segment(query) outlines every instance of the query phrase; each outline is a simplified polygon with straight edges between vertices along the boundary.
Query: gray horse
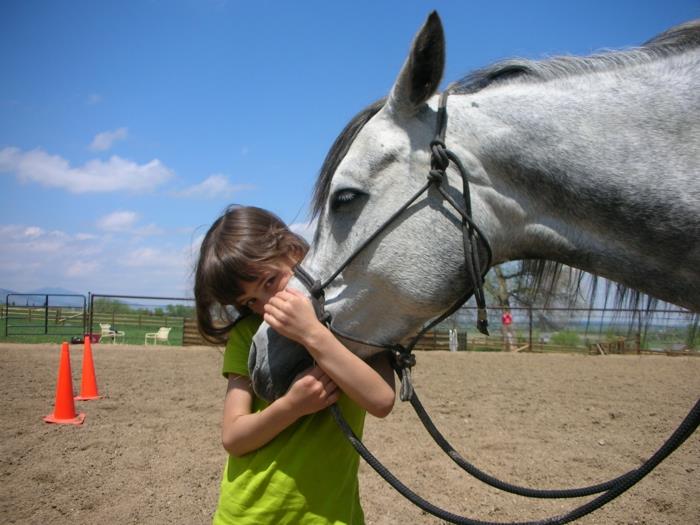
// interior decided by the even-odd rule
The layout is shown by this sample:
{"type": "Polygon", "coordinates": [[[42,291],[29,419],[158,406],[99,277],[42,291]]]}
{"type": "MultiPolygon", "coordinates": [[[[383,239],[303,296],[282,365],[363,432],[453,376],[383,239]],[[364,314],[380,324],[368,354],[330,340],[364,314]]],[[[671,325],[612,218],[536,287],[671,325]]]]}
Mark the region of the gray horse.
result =
{"type": "MultiPolygon", "coordinates": [[[[700,312],[700,20],[672,28],[638,48],[586,57],[560,57],[543,61],[509,60],[473,73],[448,88],[446,143],[468,170],[474,221],[491,244],[494,264],[523,259],[544,259],[599,275],[668,302],[700,312]]],[[[424,183],[430,167],[430,143],[436,131],[437,90],[444,68],[444,35],[439,17],[433,12],[416,36],[409,54],[388,97],[359,113],[336,140],[324,163],[316,186],[314,208],[318,221],[316,236],[302,266],[317,279],[325,280],[347,257],[424,183]]],[[[326,289],[326,307],[338,332],[381,343],[405,342],[427,321],[439,315],[475,286],[466,271],[459,217],[433,187],[381,232],[326,289]]],[[[294,375],[311,363],[307,353],[263,324],[254,338],[249,365],[257,394],[271,400],[285,393],[294,375]]],[[[444,188],[457,199],[461,198],[461,179],[451,167],[444,188]]],[[[350,348],[364,358],[378,349],[348,342],[350,348]]],[[[306,290],[297,279],[290,285],[306,290]]]]}

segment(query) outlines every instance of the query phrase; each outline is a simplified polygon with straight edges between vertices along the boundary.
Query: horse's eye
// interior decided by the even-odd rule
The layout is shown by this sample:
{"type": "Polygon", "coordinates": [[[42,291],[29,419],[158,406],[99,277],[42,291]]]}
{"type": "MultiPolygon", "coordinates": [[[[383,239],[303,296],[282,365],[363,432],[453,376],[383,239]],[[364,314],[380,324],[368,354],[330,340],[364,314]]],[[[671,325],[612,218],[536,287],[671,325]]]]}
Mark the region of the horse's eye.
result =
{"type": "Polygon", "coordinates": [[[331,209],[334,211],[339,209],[339,208],[352,202],[362,195],[364,195],[361,191],[353,189],[342,189],[335,192],[332,197],[331,202],[331,209]]]}

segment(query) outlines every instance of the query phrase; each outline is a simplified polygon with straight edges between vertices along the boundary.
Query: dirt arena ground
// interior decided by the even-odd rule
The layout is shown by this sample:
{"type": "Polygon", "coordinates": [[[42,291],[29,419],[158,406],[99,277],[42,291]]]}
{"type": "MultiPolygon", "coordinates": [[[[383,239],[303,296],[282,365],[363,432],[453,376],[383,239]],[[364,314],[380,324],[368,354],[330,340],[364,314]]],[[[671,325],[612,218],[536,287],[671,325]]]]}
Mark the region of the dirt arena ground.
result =
{"type": "MultiPolygon", "coordinates": [[[[101,400],[75,403],[88,416],[81,427],[45,424],[41,417],[53,411],[59,352],[57,345],[4,345],[0,346],[0,422],[0,515],[4,524],[207,524],[215,506],[224,453],[219,444],[219,420],[225,384],[219,373],[221,354],[216,348],[92,346],[101,400]]],[[[445,435],[462,454],[488,472],[514,483],[544,488],[580,486],[609,479],[639,465],[658,448],[694,404],[700,392],[700,359],[691,357],[639,356],[602,356],[420,352],[414,378],[421,400],[445,435]]],[[[531,520],[561,513],[586,500],[542,502],[502,493],[471,479],[448,460],[427,435],[408,404],[398,404],[387,420],[367,419],[365,444],[403,481],[421,495],[454,512],[489,521],[531,520]]],[[[700,524],[700,433],[695,434],[642,482],[604,508],[578,521],[585,524],[700,524]]],[[[408,503],[363,462],[360,475],[363,504],[368,524],[377,525],[441,523],[408,503]]],[[[80,387],[82,346],[71,347],[74,388],[80,387]]]]}

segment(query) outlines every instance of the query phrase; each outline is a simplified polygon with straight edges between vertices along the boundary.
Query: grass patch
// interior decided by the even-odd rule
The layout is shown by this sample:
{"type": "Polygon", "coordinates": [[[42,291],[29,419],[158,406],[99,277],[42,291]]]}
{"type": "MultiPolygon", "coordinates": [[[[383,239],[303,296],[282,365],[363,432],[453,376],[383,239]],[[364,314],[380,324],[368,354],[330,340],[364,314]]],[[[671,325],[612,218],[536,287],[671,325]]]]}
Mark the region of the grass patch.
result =
{"type": "Polygon", "coordinates": [[[551,343],[556,345],[574,347],[582,346],[581,337],[579,333],[575,331],[560,331],[552,334],[551,339],[551,343]]]}
{"type": "MultiPolygon", "coordinates": [[[[22,324],[13,319],[9,328],[9,335],[5,335],[7,319],[0,319],[0,342],[30,344],[55,343],[70,342],[72,337],[83,335],[83,325],[67,326],[57,325],[53,323],[48,323],[48,333],[44,334],[45,326],[32,323],[22,324]]],[[[117,330],[125,332],[124,340],[119,339],[119,343],[135,345],[144,345],[145,333],[154,333],[158,331],[158,325],[149,326],[126,324],[119,324],[115,326],[117,330]]],[[[181,346],[183,339],[183,325],[171,326],[169,341],[171,345],[181,346]]],[[[93,327],[93,333],[100,333],[99,324],[93,327]]]]}

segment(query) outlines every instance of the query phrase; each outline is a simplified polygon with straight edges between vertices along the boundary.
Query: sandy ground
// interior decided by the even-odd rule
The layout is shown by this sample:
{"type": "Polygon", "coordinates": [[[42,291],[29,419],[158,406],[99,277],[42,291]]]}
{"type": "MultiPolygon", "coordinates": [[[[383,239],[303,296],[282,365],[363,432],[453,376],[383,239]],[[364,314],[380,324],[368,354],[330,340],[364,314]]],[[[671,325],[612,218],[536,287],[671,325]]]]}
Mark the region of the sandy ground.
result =
{"type": "MultiPolygon", "coordinates": [[[[219,373],[221,354],[216,348],[140,347],[97,345],[92,346],[101,401],[77,402],[75,407],[88,415],[80,427],[45,424],[41,417],[52,412],[60,349],[55,345],[0,345],[1,401],[0,410],[0,514],[3,523],[40,524],[208,524],[215,505],[224,455],[219,443],[219,420],[225,384],[219,373]]],[[[700,359],[691,357],[639,356],[602,356],[420,352],[414,375],[417,391],[443,433],[464,456],[492,474],[518,484],[543,488],[580,486],[602,481],[636,467],[656,450],[695,403],[700,392],[700,359]]],[[[408,404],[398,404],[387,420],[368,419],[365,434],[367,446],[412,489],[450,511],[489,521],[530,520],[561,513],[587,500],[544,502],[501,493],[474,480],[457,468],[428,437],[408,404]]],[[[580,520],[584,524],[700,524],[700,436],[698,432],[642,482],[604,508],[580,520]]],[[[408,503],[363,462],[360,473],[363,504],[368,525],[433,524],[442,522],[408,503]]],[[[76,394],[80,384],[82,347],[74,346],[71,355],[76,394]]]]}

